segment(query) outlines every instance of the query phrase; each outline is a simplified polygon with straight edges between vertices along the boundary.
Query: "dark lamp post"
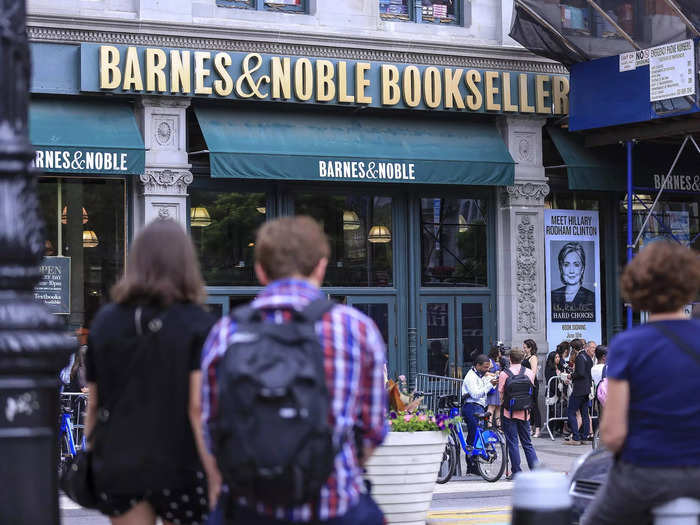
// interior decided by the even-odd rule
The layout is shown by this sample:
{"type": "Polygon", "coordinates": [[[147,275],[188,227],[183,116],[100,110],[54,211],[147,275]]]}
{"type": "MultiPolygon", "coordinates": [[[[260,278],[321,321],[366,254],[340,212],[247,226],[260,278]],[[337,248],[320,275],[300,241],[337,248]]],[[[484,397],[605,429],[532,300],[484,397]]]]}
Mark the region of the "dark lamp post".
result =
{"type": "Polygon", "coordinates": [[[77,341],[64,330],[62,321],[33,299],[33,289],[40,277],[39,264],[44,248],[43,224],[39,217],[35,178],[31,166],[33,151],[28,139],[27,118],[29,75],[29,51],[25,27],[25,0],[0,0],[0,452],[0,522],[9,524],[54,525],[59,523],[57,490],[58,422],[58,373],[77,346],[77,341]]]}

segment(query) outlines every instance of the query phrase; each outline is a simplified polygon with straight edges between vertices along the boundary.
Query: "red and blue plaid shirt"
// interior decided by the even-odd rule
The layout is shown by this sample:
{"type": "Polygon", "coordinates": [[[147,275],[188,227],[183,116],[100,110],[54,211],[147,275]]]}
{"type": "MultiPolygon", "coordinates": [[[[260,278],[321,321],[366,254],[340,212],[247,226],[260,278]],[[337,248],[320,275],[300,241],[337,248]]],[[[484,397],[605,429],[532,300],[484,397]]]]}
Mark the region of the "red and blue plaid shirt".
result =
{"type": "MultiPolygon", "coordinates": [[[[386,350],[381,335],[372,320],[358,310],[340,304],[333,307],[315,326],[324,352],[325,372],[329,395],[329,424],[334,430],[334,442],[339,443],[344,436],[352,435],[353,429],[360,432],[365,447],[374,447],[380,444],[386,436],[386,392],[384,386],[384,366],[386,359],[386,350]]],[[[300,506],[287,508],[273,507],[241,499],[239,503],[256,509],[258,513],[286,520],[304,522],[327,519],[343,515],[358,502],[363,485],[354,439],[346,439],[335,459],[334,468],[328,480],[321,490],[317,501],[300,506]]],[[[227,315],[214,326],[204,346],[202,354],[202,414],[205,436],[209,444],[208,427],[209,420],[216,415],[216,366],[224,354],[236,330],[236,323],[227,315]]],[[[321,292],[306,281],[286,278],[268,285],[252,303],[253,307],[264,311],[269,321],[279,323],[289,320],[291,309],[299,310],[321,296],[321,292]]]]}

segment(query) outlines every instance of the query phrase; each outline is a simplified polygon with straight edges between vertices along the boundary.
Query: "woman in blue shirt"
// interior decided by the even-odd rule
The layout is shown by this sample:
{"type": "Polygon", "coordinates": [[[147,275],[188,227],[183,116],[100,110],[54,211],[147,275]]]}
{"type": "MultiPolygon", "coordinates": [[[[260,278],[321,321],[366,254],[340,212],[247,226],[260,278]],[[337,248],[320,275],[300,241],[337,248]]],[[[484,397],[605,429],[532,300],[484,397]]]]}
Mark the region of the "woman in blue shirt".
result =
{"type": "Polygon", "coordinates": [[[684,306],[695,300],[700,289],[700,259],[696,251],[668,241],[657,241],[644,248],[624,270],[621,280],[622,294],[635,310],[649,312],[649,322],[617,335],[609,345],[607,401],[601,426],[601,437],[607,448],[615,454],[615,461],[603,486],[581,520],[582,525],[645,524],[651,521],[651,509],[676,498],[687,497],[700,499],[700,403],[694,395],[700,382],[700,320],[688,319],[684,313],[684,306]]]}

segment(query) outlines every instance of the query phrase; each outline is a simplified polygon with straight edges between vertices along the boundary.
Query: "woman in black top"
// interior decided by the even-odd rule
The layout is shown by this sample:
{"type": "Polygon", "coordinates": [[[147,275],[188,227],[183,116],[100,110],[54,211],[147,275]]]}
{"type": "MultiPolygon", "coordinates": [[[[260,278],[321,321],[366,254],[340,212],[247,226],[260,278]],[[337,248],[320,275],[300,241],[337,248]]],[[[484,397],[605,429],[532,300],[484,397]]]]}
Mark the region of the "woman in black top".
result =
{"type": "Polygon", "coordinates": [[[183,229],[173,221],[157,220],[146,227],[133,242],[125,275],[111,290],[112,302],[101,308],[91,325],[86,358],[89,401],[86,424],[93,456],[93,472],[100,511],[109,516],[113,525],[153,525],[159,516],[165,524],[202,524],[206,521],[209,507],[204,470],[211,471],[214,460],[205,450],[199,415],[201,374],[200,369],[201,348],[215,319],[202,308],[205,289],[192,243],[183,229]]]}
{"type": "Polygon", "coordinates": [[[542,424],[541,420],[541,416],[539,408],[539,385],[538,372],[539,367],[537,353],[537,346],[534,340],[528,339],[523,342],[523,349],[526,356],[522,361],[522,365],[531,370],[535,375],[535,380],[533,394],[533,405],[530,411],[530,423],[534,430],[533,437],[539,437],[542,424]]]}

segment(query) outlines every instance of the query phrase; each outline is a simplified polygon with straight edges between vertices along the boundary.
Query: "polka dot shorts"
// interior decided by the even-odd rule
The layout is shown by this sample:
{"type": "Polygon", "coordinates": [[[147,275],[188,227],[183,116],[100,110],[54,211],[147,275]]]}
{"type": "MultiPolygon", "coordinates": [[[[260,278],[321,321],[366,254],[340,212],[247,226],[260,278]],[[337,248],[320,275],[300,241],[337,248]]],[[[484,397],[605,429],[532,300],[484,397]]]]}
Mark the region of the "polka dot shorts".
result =
{"type": "Polygon", "coordinates": [[[121,516],[139,503],[147,500],[154,508],[156,513],[161,519],[179,525],[205,525],[209,511],[205,475],[201,472],[197,472],[195,482],[190,488],[182,490],[175,490],[165,489],[157,491],[150,491],[143,495],[111,495],[104,493],[99,494],[98,510],[104,514],[113,517],[121,516]]]}

